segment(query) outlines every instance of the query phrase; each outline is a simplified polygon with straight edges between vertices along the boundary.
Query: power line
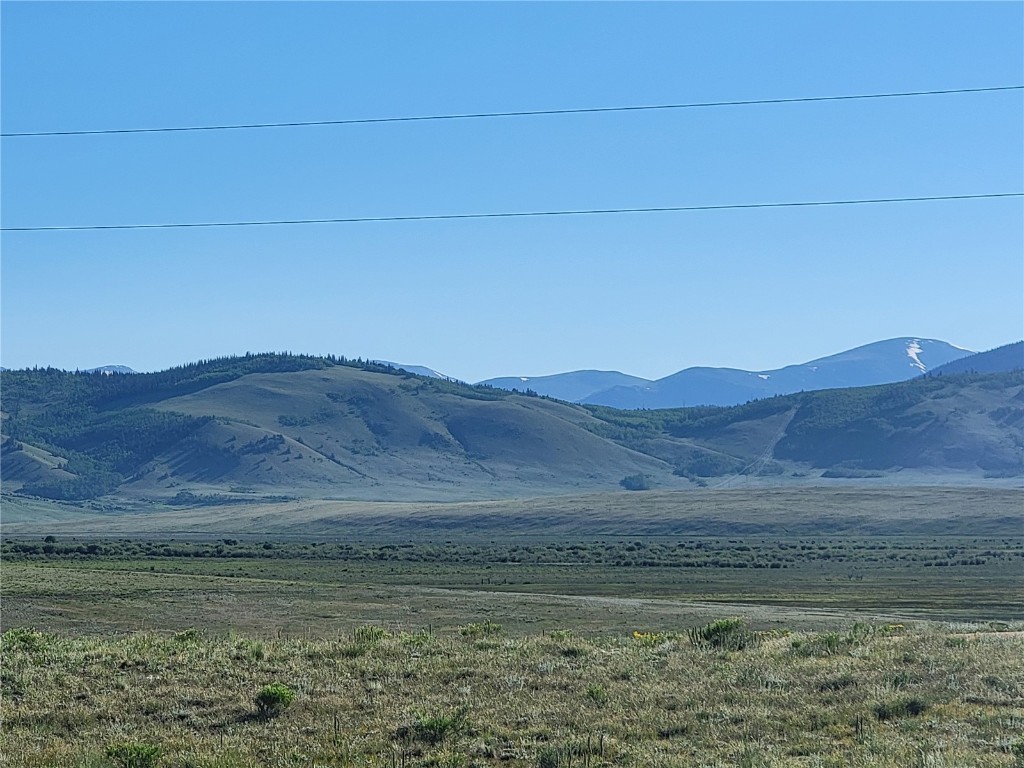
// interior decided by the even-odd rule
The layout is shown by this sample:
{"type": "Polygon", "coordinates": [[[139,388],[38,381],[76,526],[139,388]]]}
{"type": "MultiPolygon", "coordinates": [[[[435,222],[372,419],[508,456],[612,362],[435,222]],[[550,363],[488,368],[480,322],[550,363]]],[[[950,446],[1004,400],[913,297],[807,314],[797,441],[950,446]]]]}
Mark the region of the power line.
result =
{"type": "Polygon", "coordinates": [[[606,107],[469,113],[330,120],[166,127],[0,133],[0,137],[5,138],[184,132],[324,126],[495,118],[627,112],[798,103],[878,99],[1024,90],[1024,85],[1006,86],[826,96],[723,101],[606,107]]]}
{"type": "Polygon", "coordinates": [[[626,208],[482,213],[391,216],[215,222],[158,223],[136,224],[60,226],[0,227],[0,231],[9,232],[163,229],[232,227],[355,223],[513,218],[675,212],[837,206],[851,205],[986,199],[1024,197],[1024,192],[980,194],[858,199],[729,204],[626,208]]]}

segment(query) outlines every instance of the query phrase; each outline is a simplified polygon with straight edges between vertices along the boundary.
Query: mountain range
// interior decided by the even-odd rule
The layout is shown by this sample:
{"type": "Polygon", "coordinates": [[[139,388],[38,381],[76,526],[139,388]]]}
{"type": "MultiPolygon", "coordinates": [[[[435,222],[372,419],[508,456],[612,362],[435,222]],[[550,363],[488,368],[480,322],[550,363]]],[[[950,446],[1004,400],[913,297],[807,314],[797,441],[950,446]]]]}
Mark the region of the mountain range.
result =
{"type": "Polygon", "coordinates": [[[615,372],[579,371],[540,377],[507,377],[485,380],[481,384],[506,389],[527,390],[571,402],[608,406],[623,409],[652,409],[707,405],[736,405],[755,399],[803,391],[874,385],[908,380],[955,360],[972,355],[970,351],[939,340],[904,337],[876,342],[826,357],[773,370],[751,371],[730,368],[692,367],[653,381],[615,372]]]}
{"type": "MultiPolygon", "coordinates": [[[[489,379],[476,383],[481,386],[541,395],[572,403],[609,406],[624,409],[651,409],[709,405],[737,405],[756,399],[803,391],[873,385],[907,380],[923,374],[945,372],[981,372],[1013,369],[1024,365],[1024,342],[1017,342],[983,353],[976,353],[941,340],[903,337],[873,343],[807,362],[764,371],[702,366],[688,368],[656,380],[650,380],[616,371],[582,370],[536,377],[514,376],[489,379]]],[[[456,378],[429,367],[373,359],[373,364],[406,371],[417,375],[457,382],[456,378]]],[[[106,365],[84,371],[128,374],[137,372],[125,365],[106,365]]]]}
{"type": "Polygon", "coordinates": [[[506,498],[585,491],[693,487],[740,477],[768,483],[861,479],[925,471],[944,483],[964,472],[977,483],[983,476],[1016,477],[1024,471],[1024,371],[921,376],[904,382],[775,396],[732,407],[627,410],[562,402],[539,396],[418,375],[378,363],[293,355],[262,354],[203,361],[160,372],[118,376],[43,369],[3,372],[2,448],[0,462],[4,492],[55,499],[121,497],[175,504],[220,503],[287,497],[404,501],[506,498]]]}

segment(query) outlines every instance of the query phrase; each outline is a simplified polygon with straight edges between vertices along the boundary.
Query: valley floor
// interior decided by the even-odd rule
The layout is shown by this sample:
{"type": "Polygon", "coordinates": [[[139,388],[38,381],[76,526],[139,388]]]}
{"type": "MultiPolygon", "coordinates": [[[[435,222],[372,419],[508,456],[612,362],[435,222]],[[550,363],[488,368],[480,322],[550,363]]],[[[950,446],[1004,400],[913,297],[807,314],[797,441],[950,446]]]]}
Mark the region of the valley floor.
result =
{"type": "MultiPolygon", "coordinates": [[[[1017,492],[970,489],[851,490],[817,494],[735,491],[690,495],[630,494],[471,505],[400,507],[337,507],[328,502],[245,509],[245,525],[276,521],[288,533],[227,535],[150,533],[125,527],[103,538],[75,531],[83,518],[52,517],[6,529],[1,551],[0,750],[6,766],[229,768],[269,766],[597,768],[601,766],[816,766],[1024,766],[1024,549],[1017,492]],[[277,682],[295,694],[290,706],[262,714],[255,702],[262,689],[277,682]],[[827,530],[843,519],[845,534],[827,530]],[[583,523],[602,527],[584,536],[583,523]]],[[[144,521],[140,511],[92,509],[90,515],[126,526],[144,521]]],[[[216,524],[198,508],[196,522],[216,524]]]]}

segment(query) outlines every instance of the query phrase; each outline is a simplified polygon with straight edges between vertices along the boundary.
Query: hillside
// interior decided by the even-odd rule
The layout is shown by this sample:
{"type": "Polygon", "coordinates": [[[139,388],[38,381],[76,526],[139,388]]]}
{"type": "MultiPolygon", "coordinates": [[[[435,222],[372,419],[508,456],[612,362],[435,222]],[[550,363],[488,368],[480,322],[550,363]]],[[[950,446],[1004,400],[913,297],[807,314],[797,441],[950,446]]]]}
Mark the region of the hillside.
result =
{"type": "Polygon", "coordinates": [[[256,494],[383,499],[484,498],[617,487],[623,476],[644,474],[669,487],[686,485],[666,462],[595,435],[596,418],[583,409],[561,403],[405,373],[376,364],[327,359],[268,355],[209,362],[158,374],[109,375],[38,371],[4,372],[4,433],[24,445],[37,446],[63,458],[62,471],[74,474],[44,480],[21,473],[4,459],[5,489],[54,498],[87,498],[115,491],[122,495],[168,497],[223,493],[243,498],[256,494]]]}
{"type": "Polygon", "coordinates": [[[981,471],[992,476],[1017,476],[1024,468],[1024,373],[1019,372],[920,378],[890,385],[809,392],[771,398],[733,407],[624,411],[591,406],[591,412],[614,427],[615,439],[662,457],[684,445],[708,450],[704,456],[676,456],[675,463],[687,476],[712,477],[735,473],[780,474],[786,461],[825,471],[825,477],[863,477],[881,470],[922,469],[981,471]]]}
{"type": "Polygon", "coordinates": [[[735,407],[632,411],[583,406],[411,374],[374,363],[287,355],[255,355],[199,363],[155,374],[89,374],[47,370],[3,372],[3,491],[59,499],[85,499],[110,494],[191,504],[289,497],[453,501],[620,489],[627,477],[632,488],[684,488],[732,477],[759,478],[765,483],[872,476],[904,470],[961,472],[973,477],[1020,475],[1024,427],[1024,373],[930,377],[876,387],[808,392],[767,399],[735,407]]]}
{"type": "Polygon", "coordinates": [[[931,371],[929,375],[944,375],[962,373],[973,373],[1006,372],[1024,368],[1024,341],[1019,341],[955,360],[945,364],[931,371]]]}

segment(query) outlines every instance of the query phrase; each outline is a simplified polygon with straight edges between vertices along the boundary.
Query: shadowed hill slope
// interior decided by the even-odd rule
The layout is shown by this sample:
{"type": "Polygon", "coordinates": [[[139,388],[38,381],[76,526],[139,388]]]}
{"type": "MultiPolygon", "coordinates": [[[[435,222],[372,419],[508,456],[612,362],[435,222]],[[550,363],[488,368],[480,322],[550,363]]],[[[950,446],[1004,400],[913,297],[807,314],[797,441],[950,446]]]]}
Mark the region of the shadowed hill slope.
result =
{"type": "Polygon", "coordinates": [[[890,385],[779,396],[734,407],[633,411],[577,405],[401,372],[378,364],[287,355],[260,355],[198,363],[158,374],[75,374],[52,370],[3,372],[4,490],[57,499],[85,499],[105,495],[218,503],[272,497],[431,500],[503,498],[616,489],[629,478],[628,488],[683,488],[715,478],[760,477],[765,482],[799,482],[801,477],[859,477],[858,473],[918,469],[1010,476],[1019,475],[1024,444],[1024,372],[927,377],[890,385]]]}
{"type": "Polygon", "coordinates": [[[952,361],[941,366],[930,372],[930,375],[945,375],[963,373],[1007,372],[1024,368],[1024,341],[1019,341],[952,361]]]}
{"type": "Polygon", "coordinates": [[[615,487],[626,475],[649,475],[668,487],[685,485],[666,461],[602,438],[592,429],[599,421],[584,409],[558,402],[418,376],[375,364],[280,355],[267,355],[204,363],[169,372],[125,376],[39,371],[5,372],[4,433],[24,444],[42,447],[65,459],[61,470],[73,474],[41,480],[18,472],[5,460],[5,487],[51,498],[86,498],[116,491],[122,494],[172,496],[182,493],[265,493],[362,498],[480,498],[615,487]]]}
{"type": "Polygon", "coordinates": [[[695,458],[685,473],[708,477],[738,472],[772,473],[780,470],[771,462],[792,461],[814,468],[832,468],[836,470],[922,468],[978,470],[1001,475],[1021,474],[1024,455],[1024,374],[1017,372],[921,378],[882,386],[810,392],[765,399],[734,407],[630,411],[591,407],[591,411],[610,426],[604,433],[638,449],[662,455],[669,449],[667,438],[718,453],[695,458]]]}
{"type": "MultiPolygon", "coordinates": [[[[544,490],[616,486],[623,475],[651,472],[672,483],[670,464],[601,438],[586,428],[598,421],[582,409],[557,402],[508,394],[494,395],[445,382],[409,376],[393,376],[338,367],[323,371],[253,376],[160,403],[160,408],[197,417],[217,417],[196,440],[203,451],[221,453],[238,464],[225,474],[237,482],[308,488],[327,494],[356,494],[376,488],[374,495],[391,498],[432,488],[433,495],[511,495],[516,487],[544,490]]],[[[172,463],[156,467],[173,476],[181,466],[172,463]]]]}

